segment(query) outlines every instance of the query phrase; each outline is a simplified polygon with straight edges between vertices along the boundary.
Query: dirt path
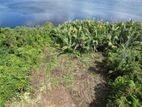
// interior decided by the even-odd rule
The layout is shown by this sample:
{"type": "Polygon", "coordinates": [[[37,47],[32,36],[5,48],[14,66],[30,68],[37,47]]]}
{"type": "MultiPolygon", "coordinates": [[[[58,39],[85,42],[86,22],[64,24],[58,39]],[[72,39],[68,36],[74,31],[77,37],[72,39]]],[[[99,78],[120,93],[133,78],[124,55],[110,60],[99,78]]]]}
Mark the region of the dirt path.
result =
{"type": "Polygon", "coordinates": [[[100,63],[100,61],[98,62],[97,60],[96,65],[95,67],[90,67],[89,70],[91,72],[95,72],[96,76],[95,78],[94,78],[97,84],[94,86],[95,94],[95,98],[93,102],[89,104],[91,105],[88,107],[106,107],[108,96],[111,90],[110,89],[109,85],[108,85],[105,72],[106,72],[105,69],[103,62],[102,64],[102,59],[100,63]]]}
{"type": "Polygon", "coordinates": [[[94,63],[94,59],[91,57],[89,56],[82,60],[85,62],[81,63],[78,59],[66,56],[67,55],[60,56],[59,61],[60,59],[60,65],[56,68],[53,71],[52,75],[57,78],[59,78],[58,81],[60,81],[59,85],[50,91],[48,91],[43,98],[42,102],[40,103],[40,107],[51,107],[47,104],[51,104],[55,106],[52,107],[106,107],[107,99],[107,97],[109,93],[109,88],[106,81],[105,74],[105,70],[102,63],[103,57],[100,55],[102,54],[98,54],[97,58],[94,63]],[[69,76],[65,79],[67,80],[62,80],[65,74],[69,76]],[[74,78],[71,80],[69,79],[74,78]]]}
{"type": "Polygon", "coordinates": [[[103,59],[102,55],[99,53],[94,56],[92,55],[88,55],[84,56],[80,59],[73,56],[66,55],[62,55],[57,58],[58,62],[60,63],[56,65],[56,66],[51,72],[47,74],[47,68],[46,64],[42,64],[40,68],[39,66],[38,72],[35,73],[35,70],[31,77],[33,87],[34,91],[34,93],[27,103],[23,105],[23,101],[22,103],[17,103],[16,106],[10,106],[13,107],[106,107],[107,97],[109,93],[109,88],[107,84],[104,71],[105,71],[102,61],[103,59]]]}

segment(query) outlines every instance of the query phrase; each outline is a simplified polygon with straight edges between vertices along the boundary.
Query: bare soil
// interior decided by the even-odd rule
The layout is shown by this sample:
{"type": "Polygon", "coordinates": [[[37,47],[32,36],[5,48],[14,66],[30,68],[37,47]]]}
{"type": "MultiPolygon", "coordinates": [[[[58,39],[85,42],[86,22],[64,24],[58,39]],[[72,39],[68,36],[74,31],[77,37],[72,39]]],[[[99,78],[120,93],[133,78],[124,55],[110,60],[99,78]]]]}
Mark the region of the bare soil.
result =
{"type": "MultiPolygon", "coordinates": [[[[47,79],[47,72],[46,74],[47,69],[46,64],[42,64],[37,71],[36,73],[34,70],[31,76],[31,80],[33,88],[33,93],[30,98],[28,102],[23,107],[106,107],[107,99],[110,89],[107,83],[106,77],[105,74],[105,68],[102,62],[103,62],[103,56],[99,53],[94,56],[96,57],[89,57],[91,56],[84,57],[82,61],[78,58],[66,55],[62,55],[58,57],[59,64],[58,64],[52,71],[50,75],[47,79]],[[57,83],[55,82],[59,83],[55,85],[54,82],[57,83]]],[[[20,102],[19,104],[18,104],[14,107],[22,107],[20,102]]]]}
{"type": "Polygon", "coordinates": [[[43,99],[41,101],[39,105],[39,107],[50,107],[48,104],[54,105],[54,107],[106,107],[107,99],[108,95],[110,90],[108,85],[106,81],[105,74],[105,68],[102,62],[103,60],[103,56],[99,53],[94,63],[94,59],[91,59],[91,57],[88,57],[88,62],[82,63],[76,58],[65,56],[67,55],[60,56],[59,61],[60,59],[60,66],[54,69],[52,73],[53,77],[58,78],[62,78],[63,76],[64,75],[69,73],[70,72],[74,74],[74,78],[72,83],[70,83],[70,87],[68,87],[69,84],[66,85],[62,80],[58,87],[56,87],[50,91],[48,91],[43,95],[43,99]]]}

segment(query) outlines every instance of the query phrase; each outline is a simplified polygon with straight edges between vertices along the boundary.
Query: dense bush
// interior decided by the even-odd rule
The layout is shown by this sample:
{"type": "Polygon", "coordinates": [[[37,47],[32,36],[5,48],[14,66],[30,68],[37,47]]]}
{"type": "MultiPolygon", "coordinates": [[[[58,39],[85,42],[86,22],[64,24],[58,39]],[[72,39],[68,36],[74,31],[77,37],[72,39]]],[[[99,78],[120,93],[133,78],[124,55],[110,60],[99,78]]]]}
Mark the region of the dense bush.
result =
{"type": "Polygon", "coordinates": [[[50,35],[51,35],[51,37],[54,41],[55,42],[59,44],[62,49],[62,50],[70,52],[86,52],[92,50],[96,50],[103,51],[108,49],[109,48],[116,48],[123,44],[124,44],[127,42],[131,42],[131,38],[133,40],[137,40],[142,39],[141,35],[142,33],[142,24],[137,22],[132,22],[132,21],[125,23],[106,23],[93,21],[87,20],[85,21],[79,21],[67,22],[61,25],[60,25],[53,30],[52,31],[50,35]]]}
{"type": "Polygon", "coordinates": [[[113,81],[111,85],[112,87],[112,93],[108,102],[107,106],[110,107],[141,107],[142,105],[142,84],[141,84],[137,82],[135,82],[127,77],[123,77],[125,76],[121,77],[117,77],[114,82],[113,81]]]}
{"type": "Polygon", "coordinates": [[[43,49],[50,41],[50,39],[48,35],[50,31],[50,25],[45,25],[44,27],[36,28],[18,27],[14,29],[6,28],[0,28],[0,107],[3,107],[6,100],[8,100],[12,97],[17,97],[19,93],[20,94],[26,91],[29,91],[31,87],[29,77],[31,69],[38,65],[41,60],[42,53],[43,49]]]}
{"type": "Polygon", "coordinates": [[[50,35],[53,40],[54,41],[59,44],[62,49],[63,50],[69,52],[78,52],[76,51],[82,52],[86,52],[92,50],[97,50],[95,49],[99,46],[97,45],[101,45],[102,40],[103,41],[105,34],[106,28],[103,24],[102,22],[89,21],[89,20],[87,21],[79,21],[67,22],[61,25],[60,25],[53,30],[50,35]]]}
{"type": "Polygon", "coordinates": [[[131,41],[130,46],[123,45],[125,46],[120,47],[114,51],[115,50],[111,51],[108,52],[108,56],[106,57],[106,61],[108,66],[109,76],[113,81],[111,82],[112,90],[112,96],[110,96],[110,102],[108,103],[108,107],[129,107],[141,107],[142,105],[142,50],[142,46],[140,42],[141,41],[140,39],[139,44],[135,45],[133,45],[133,41],[131,41]]]}

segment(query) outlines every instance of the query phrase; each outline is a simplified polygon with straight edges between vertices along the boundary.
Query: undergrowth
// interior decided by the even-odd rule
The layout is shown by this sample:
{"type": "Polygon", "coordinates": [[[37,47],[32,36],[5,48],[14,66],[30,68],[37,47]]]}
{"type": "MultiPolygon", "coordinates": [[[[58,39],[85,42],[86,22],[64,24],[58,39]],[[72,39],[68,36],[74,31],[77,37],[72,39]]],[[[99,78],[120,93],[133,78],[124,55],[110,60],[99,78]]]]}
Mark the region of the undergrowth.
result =
{"type": "Polygon", "coordinates": [[[42,60],[41,61],[43,54],[43,48],[51,42],[51,41],[48,35],[51,29],[50,25],[46,25],[43,27],[38,28],[18,27],[14,29],[6,28],[0,28],[0,107],[3,107],[6,101],[10,100],[13,97],[17,97],[18,99],[19,94],[24,94],[24,92],[32,90],[31,89],[31,85],[29,78],[32,69],[38,67],[38,66],[42,60]]]}

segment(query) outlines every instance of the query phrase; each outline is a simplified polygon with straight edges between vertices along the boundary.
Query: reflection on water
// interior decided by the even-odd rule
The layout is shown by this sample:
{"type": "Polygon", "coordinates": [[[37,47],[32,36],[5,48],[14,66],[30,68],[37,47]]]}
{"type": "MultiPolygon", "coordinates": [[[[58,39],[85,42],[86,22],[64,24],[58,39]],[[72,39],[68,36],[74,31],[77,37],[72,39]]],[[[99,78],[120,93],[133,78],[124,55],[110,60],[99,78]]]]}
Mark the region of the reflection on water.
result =
{"type": "Polygon", "coordinates": [[[46,21],[50,21],[56,24],[61,23],[67,20],[84,19],[94,19],[101,20],[101,19],[109,21],[125,21],[131,19],[138,21],[142,21],[142,11],[141,13],[142,7],[142,0],[0,0],[0,27],[14,27],[18,25],[24,25],[29,26],[38,25],[43,23],[46,21]]]}

